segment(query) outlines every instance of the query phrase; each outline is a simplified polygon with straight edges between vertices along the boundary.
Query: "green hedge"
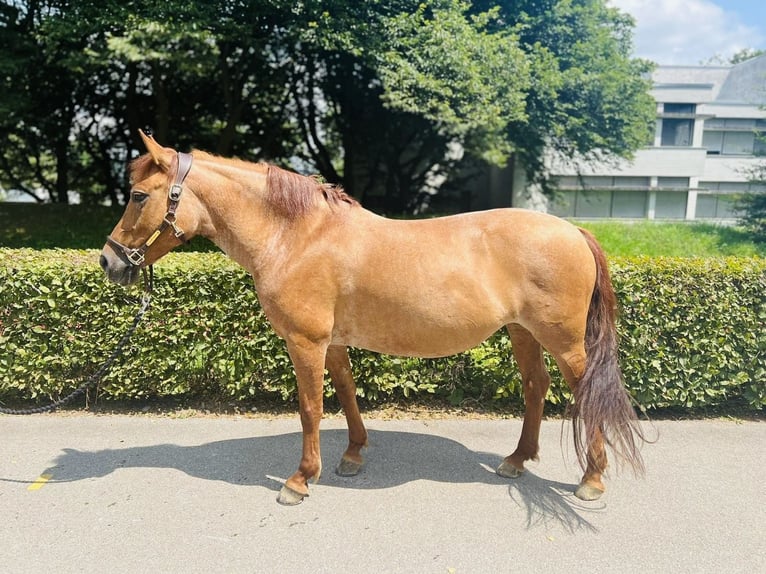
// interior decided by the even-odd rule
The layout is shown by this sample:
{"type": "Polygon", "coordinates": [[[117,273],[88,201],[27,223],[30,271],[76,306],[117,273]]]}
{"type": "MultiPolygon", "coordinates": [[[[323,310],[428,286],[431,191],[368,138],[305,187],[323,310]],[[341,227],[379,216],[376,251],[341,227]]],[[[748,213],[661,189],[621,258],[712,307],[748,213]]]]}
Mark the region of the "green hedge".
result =
{"type": "MultiPolygon", "coordinates": [[[[766,402],[766,259],[613,259],[612,272],[621,305],[620,334],[621,360],[627,384],[638,403],[646,408],[715,406],[734,400],[759,410],[766,402]]],[[[248,275],[221,254],[208,253],[170,255],[156,267],[155,297],[150,311],[121,358],[101,385],[100,398],[131,399],[177,396],[233,401],[274,397],[295,400],[295,382],[284,344],[268,328],[248,275]]],[[[45,401],[70,391],[105,358],[133,318],[140,289],[126,289],[108,283],[97,265],[97,251],[0,249],[0,401],[45,401]]],[[[521,403],[520,378],[510,354],[508,335],[501,331],[481,346],[454,357],[430,360],[391,357],[351,350],[360,396],[374,402],[432,392],[458,403],[469,400],[521,403]]],[[[567,390],[557,375],[548,398],[553,404],[568,401],[567,390]]]]}

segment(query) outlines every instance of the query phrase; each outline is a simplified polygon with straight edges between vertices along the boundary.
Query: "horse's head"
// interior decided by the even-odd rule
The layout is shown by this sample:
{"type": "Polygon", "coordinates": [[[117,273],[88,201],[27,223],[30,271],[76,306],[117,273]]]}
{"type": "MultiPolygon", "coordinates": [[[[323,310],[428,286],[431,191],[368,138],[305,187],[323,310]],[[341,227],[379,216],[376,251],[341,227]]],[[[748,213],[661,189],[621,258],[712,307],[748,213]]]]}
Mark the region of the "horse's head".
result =
{"type": "Polygon", "coordinates": [[[100,257],[100,264],[111,281],[125,286],[138,280],[140,269],[155,262],[175,247],[190,239],[198,227],[195,214],[196,198],[190,193],[184,193],[184,181],[191,167],[192,156],[159,145],[152,137],[140,132],[149,153],[137,159],[131,166],[131,194],[123,216],[108,237],[100,257]]]}

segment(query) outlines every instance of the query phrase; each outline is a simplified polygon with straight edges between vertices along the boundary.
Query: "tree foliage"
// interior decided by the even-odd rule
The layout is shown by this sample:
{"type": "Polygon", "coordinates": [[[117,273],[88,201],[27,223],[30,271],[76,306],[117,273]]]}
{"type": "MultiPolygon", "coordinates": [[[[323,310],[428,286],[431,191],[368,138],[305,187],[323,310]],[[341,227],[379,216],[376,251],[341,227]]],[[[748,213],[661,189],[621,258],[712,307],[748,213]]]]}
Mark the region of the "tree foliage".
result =
{"type": "Polygon", "coordinates": [[[733,54],[727,58],[719,54],[712,57],[703,64],[707,65],[735,65],[756,57],[763,55],[766,51],[765,50],[749,48],[743,48],[733,54]]]}
{"type": "Polygon", "coordinates": [[[747,194],[739,200],[739,208],[743,214],[740,221],[741,225],[750,232],[754,240],[762,243],[766,243],[766,192],[747,194]]]}
{"type": "Polygon", "coordinates": [[[523,0],[511,3],[494,0],[305,0],[186,0],[5,0],[0,6],[0,184],[65,203],[74,189],[85,199],[121,201],[126,190],[125,164],[139,149],[137,129],[151,125],[159,141],[180,148],[198,147],[226,155],[285,163],[341,184],[367,204],[384,211],[414,210],[425,192],[456,190],[472,167],[519,158],[534,180],[545,181],[542,150],[549,146],[568,156],[629,155],[645,142],[653,114],[646,75],[649,63],[630,58],[632,21],[600,0],[523,0]]]}
{"type": "Polygon", "coordinates": [[[738,212],[742,214],[739,222],[751,235],[754,241],[761,243],[766,243],[766,160],[764,160],[750,172],[751,185],[754,191],[741,195],[737,201],[736,205],[738,212]]]}

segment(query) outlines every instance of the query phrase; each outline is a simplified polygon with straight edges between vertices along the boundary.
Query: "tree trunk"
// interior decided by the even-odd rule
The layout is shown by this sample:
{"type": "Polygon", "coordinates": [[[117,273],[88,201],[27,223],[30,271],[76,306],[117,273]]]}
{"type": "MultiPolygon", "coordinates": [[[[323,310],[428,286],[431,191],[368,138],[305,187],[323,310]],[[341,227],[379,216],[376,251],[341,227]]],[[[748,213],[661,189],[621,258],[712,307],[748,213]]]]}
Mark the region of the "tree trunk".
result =
{"type": "Polygon", "coordinates": [[[69,146],[68,137],[65,135],[58,138],[55,145],[56,165],[56,171],[55,194],[51,201],[62,204],[69,204],[69,173],[68,150],[69,146]]]}
{"type": "Polygon", "coordinates": [[[223,128],[220,132],[216,146],[216,153],[225,156],[231,156],[235,141],[237,126],[241,120],[245,104],[243,90],[243,75],[234,74],[227,63],[228,59],[232,52],[231,45],[223,44],[220,48],[219,63],[221,78],[221,86],[223,93],[225,123],[223,128]]]}
{"type": "Polygon", "coordinates": [[[165,82],[161,68],[155,65],[153,77],[153,88],[156,107],[154,133],[156,140],[166,146],[169,139],[170,111],[170,105],[165,82]]]}

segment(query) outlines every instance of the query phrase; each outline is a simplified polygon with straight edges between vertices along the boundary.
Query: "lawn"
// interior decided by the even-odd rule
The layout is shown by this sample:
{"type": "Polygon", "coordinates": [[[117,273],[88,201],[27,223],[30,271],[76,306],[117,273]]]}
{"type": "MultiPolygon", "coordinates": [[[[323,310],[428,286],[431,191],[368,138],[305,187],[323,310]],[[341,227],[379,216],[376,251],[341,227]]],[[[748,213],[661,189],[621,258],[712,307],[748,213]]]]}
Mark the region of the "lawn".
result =
{"type": "MultiPolygon", "coordinates": [[[[686,223],[589,221],[577,223],[593,232],[608,254],[614,256],[671,256],[694,257],[732,256],[766,256],[766,244],[755,244],[742,229],[703,223],[686,223]]],[[[71,206],[0,203],[0,247],[16,248],[25,247],[38,248],[101,249],[107,235],[118,221],[123,209],[95,206],[71,206]]],[[[215,248],[206,241],[197,239],[184,249],[208,251],[215,248]]]]}
{"type": "MultiPolygon", "coordinates": [[[[105,239],[119,220],[124,210],[123,206],[113,207],[78,205],[0,203],[0,247],[47,249],[57,248],[68,249],[102,249],[105,239]]],[[[201,251],[216,250],[207,240],[198,239],[187,245],[182,250],[201,251]]]]}
{"type": "Polygon", "coordinates": [[[608,254],[618,256],[663,256],[696,257],[735,256],[743,257],[766,256],[766,244],[756,244],[747,233],[738,227],[722,226],[708,223],[660,222],[622,222],[612,221],[594,222],[590,221],[577,224],[593,232],[608,254]]]}

